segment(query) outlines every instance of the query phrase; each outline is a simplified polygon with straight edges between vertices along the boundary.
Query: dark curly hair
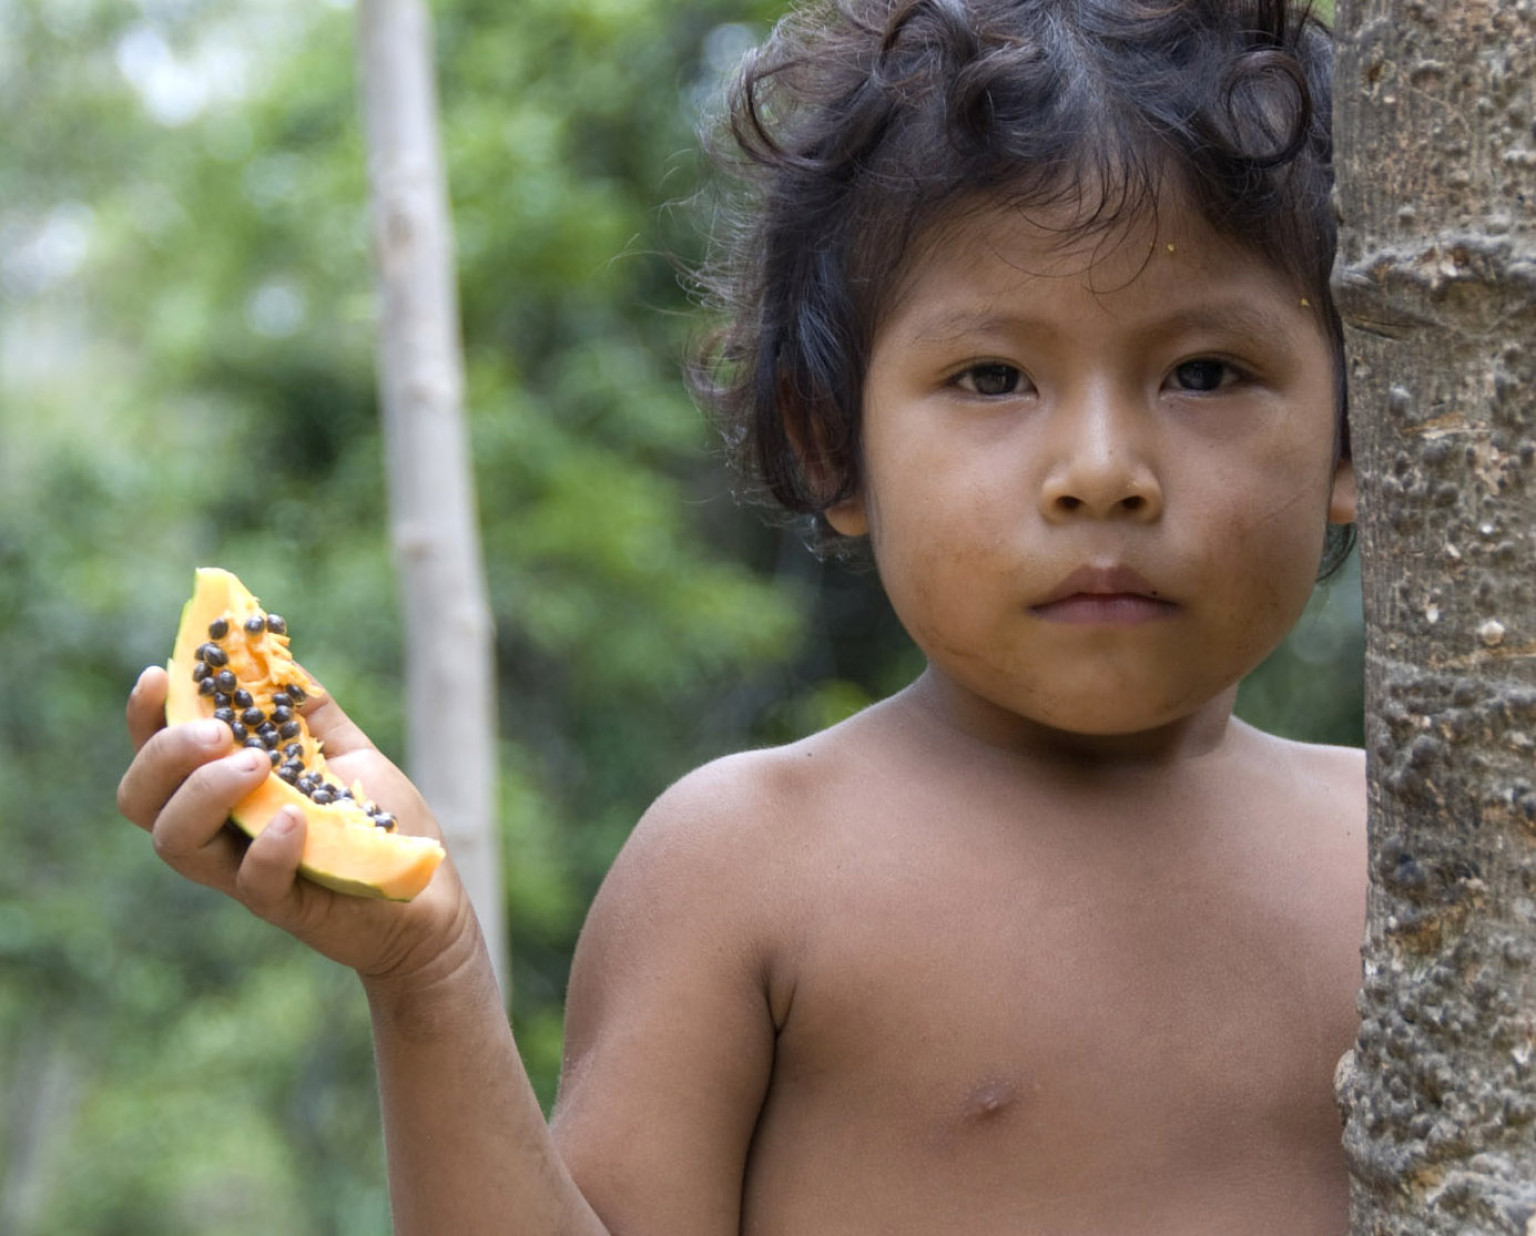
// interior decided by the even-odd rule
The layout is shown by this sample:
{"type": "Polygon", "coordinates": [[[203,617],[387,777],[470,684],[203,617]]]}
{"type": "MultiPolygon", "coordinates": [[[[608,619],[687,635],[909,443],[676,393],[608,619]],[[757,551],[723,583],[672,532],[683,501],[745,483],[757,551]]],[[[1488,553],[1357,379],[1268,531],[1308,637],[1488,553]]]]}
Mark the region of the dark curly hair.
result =
{"type": "MultiPolygon", "coordinates": [[[[873,336],[916,237],[970,204],[1000,199],[1028,208],[1063,201],[1083,203],[1079,234],[1102,233],[1146,215],[1172,187],[1219,233],[1271,263],[1308,296],[1335,348],[1340,456],[1348,457],[1341,328],[1328,286],[1337,232],[1331,205],[1331,35],[1305,4],[1286,0],[816,0],[789,13],[736,73],[713,149],[735,189],[719,212],[713,259],[699,275],[706,305],[721,312],[723,324],[700,340],[689,364],[690,387],[720,428],[733,461],[761,496],[812,522],[820,549],[847,550],[823,513],[859,490],[862,390],[873,336]]],[[[1322,574],[1330,574],[1348,556],[1349,528],[1331,525],[1322,574]]]]}

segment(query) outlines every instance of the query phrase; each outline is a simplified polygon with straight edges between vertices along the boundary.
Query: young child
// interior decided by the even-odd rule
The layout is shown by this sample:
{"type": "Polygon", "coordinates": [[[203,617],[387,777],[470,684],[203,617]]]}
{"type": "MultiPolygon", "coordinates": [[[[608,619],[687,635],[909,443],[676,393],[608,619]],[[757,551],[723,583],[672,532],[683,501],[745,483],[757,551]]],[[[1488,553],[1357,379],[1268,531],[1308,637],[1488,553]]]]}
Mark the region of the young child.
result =
{"type": "MultiPolygon", "coordinates": [[[[730,318],[698,380],[758,479],[789,509],[813,516],[829,544],[863,544],[928,667],[906,690],[822,734],[710,764],[668,791],[635,829],[591,909],[570,978],[564,1079],[548,1128],[522,1071],[472,913],[449,868],[406,907],[343,898],[295,877],[303,827],[284,817],[244,850],[221,822],[262,775],[217,722],[163,728],[164,673],[147,669],[128,703],[137,754],[119,800],[177,871],[227,893],[361,976],[372,1010],[398,1232],[681,1236],[951,1233],[1336,1236],[1347,1228],[1347,1187],[1330,1076],[1352,1041],[1365,882],[1362,754],[1266,737],[1230,716],[1237,686],[1301,614],[1334,524],[1353,517],[1338,324],[1330,302],[1328,34],[1280,3],[1180,0],[830,0],[791,14],[746,69],[733,97],[750,210],[720,271],[730,318]]],[[[415,833],[435,830],[428,808],[327,698],[309,713],[343,777],[362,776],[415,833]]]]}

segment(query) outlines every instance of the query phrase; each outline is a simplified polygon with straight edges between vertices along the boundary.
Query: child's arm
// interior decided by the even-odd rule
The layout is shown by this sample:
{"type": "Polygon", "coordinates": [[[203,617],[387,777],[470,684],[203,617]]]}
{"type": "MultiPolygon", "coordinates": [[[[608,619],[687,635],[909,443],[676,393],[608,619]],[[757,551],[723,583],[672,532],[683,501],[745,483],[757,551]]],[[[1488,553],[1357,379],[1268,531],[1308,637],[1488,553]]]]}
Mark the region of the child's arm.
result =
{"type": "Polygon", "coordinates": [[[615,1231],[658,1236],[723,1236],[740,1232],[747,1158],[773,1070],[777,1031],[791,1002],[783,940],[800,926],[792,911],[794,884],[755,754],[717,762],[693,773],[663,795],[634,829],[595,899],[578,945],[568,990],[561,1089],[551,1124],[563,1157],[593,1207],[615,1231]]]}
{"type": "Polygon", "coordinates": [[[614,864],[583,928],[568,992],[563,1073],[550,1141],[530,1132],[542,1119],[506,1030],[483,950],[435,988],[398,993],[390,983],[369,985],[383,1085],[397,1231],[448,1232],[508,1231],[544,1235],[610,1231],[628,1236],[733,1236],[740,1231],[744,1165],[772,1070],[775,1035],[765,942],[770,937],[775,880],[754,850],[754,831],[729,814],[727,794],[708,789],[716,770],[705,770],[669,793],[647,814],[614,864]],[[475,1227],[471,1210],[444,1224],[435,1189],[423,1188],[422,1164],[453,1164],[466,1190],[479,1187],[512,1222],[475,1227]],[[445,1085],[461,1109],[474,1102],[497,1110],[478,1128],[429,1123],[445,1085]],[[508,1085],[479,1094],[487,1061],[508,1085]]]}
{"type": "MultiPolygon", "coordinates": [[[[243,768],[224,728],[163,727],[164,674],[150,669],[128,702],[129,729],[139,752],[118,790],[122,813],[152,834],[161,857],[185,876],[225,892],[362,977],[373,1017],[397,1233],[578,1233],[602,1236],[606,1223],[622,1233],[716,1236],[738,1231],[743,1163],[771,1063],[772,1029],[750,955],[732,949],[720,897],[698,895],[698,861],[657,862],[643,838],[668,836],[663,807],[620,861],[587,931],[572,982],[572,1025],[583,1048],[563,1084],[559,1150],[546,1126],[515,1048],[474,917],[449,862],[415,901],[403,906],[340,896],[295,876],[303,833],[270,828],[248,846],[223,827],[230,808],[267,774],[265,767],[243,768]]],[[[436,833],[435,824],[410,785],[325,698],[307,716],[339,776],[359,779],[394,809],[406,832],[436,833]]]]}
{"type": "Polygon", "coordinates": [[[486,951],[478,946],[457,963],[448,962],[437,978],[366,982],[373,1023],[385,1133],[394,1229],[398,1236],[495,1233],[530,1236],[607,1236],[607,1231],[578,1189],[555,1147],[513,1041],[486,951]]]}

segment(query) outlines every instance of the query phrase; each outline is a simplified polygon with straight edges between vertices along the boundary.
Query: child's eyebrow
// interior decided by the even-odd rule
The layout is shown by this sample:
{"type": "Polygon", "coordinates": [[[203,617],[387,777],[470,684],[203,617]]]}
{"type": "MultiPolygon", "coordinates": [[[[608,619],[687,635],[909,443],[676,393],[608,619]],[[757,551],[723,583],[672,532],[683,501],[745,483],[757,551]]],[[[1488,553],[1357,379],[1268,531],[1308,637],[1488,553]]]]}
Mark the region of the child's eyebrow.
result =
{"type": "MultiPolygon", "coordinates": [[[[1240,337],[1255,342],[1279,342],[1296,329],[1296,321],[1248,298],[1226,298],[1155,313],[1138,333],[1151,339],[1203,333],[1240,337]]],[[[919,317],[909,328],[908,337],[915,344],[942,344],[973,335],[1009,334],[1051,338],[1061,329],[1048,320],[1004,311],[961,309],[936,309],[931,315],[919,317]]],[[[1306,302],[1298,295],[1298,308],[1305,308],[1306,302]]]]}
{"type": "MultiPolygon", "coordinates": [[[[1149,325],[1147,334],[1154,336],[1174,336],[1187,333],[1209,333],[1229,336],[1236,335],[1258,342],[1274,343],[1290,337],[1298,325],[1295,321],[1267,306],[1248,299],[1233,299],[1214,302],[1207,302],[1170,312],[1149,325]]],[[[1306,305],[1305,299],[1297,296],[1298,309],[1306,305]]]]}

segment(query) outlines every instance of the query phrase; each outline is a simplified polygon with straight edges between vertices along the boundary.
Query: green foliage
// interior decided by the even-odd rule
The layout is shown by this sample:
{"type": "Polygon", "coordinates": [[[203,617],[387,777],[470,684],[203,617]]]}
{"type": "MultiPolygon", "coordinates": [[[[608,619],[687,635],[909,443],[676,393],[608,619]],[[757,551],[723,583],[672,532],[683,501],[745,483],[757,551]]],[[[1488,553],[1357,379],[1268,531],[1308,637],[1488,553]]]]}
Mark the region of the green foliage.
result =
{"type": "Polygon", "coordinates": [[[1352,557],[1337,578],[1321,586],[1287,640],[1240,688],[1236,713],[1261,729],[1299,740],[1363,747],[1364,662],[1358,557],[1352,557]]]}
{"type": "MultiPolygon", "coordinates": [[[[196,564],[228,565],[291,619],[308,664],[388,750],[400,755],[399,643],[374,398],[373,291],[349,12],[298,1],[257,6],[212,0],[128,8],[85,0],[0,5],[0,96],[29,121],[0,132],[0,356],[0,667],[0,829],[14,859],[0,873],[0,1230],[25,1232],[381,1231],[386,1224],[376,1106],[360,992],[278,935],[160,867],[143,837],[115,817],[113,787],[130,754],[119,717],[138,667],[164,658],[196,564]]],[[[444,129],[458,225],[471,415],[503,677],[503,809],[518,1032],[541,1095],[553,1097],[566,966],[583,908],[624,833],[653,794],[692,764],[751,738],[749,715],[733,729],[707,722],[799,646],[798,600],[719,548],[694,497],[712,474],[703,430],[676,374],[683,296],[660,237],[659,203],[690,191],[688,84],[701,76],[701,40],[740,6],[647,2],[439,7],[444,129]]]]}
{"type": "MultiPolygon", "coordinates": [[[[145,839],[115,815],[114,783],[129,757],[121,704],[140,666],[164,659],[196,564],[227,565],[291,620],[306,662],[389,752],[401,754],[399,641],[374,397],[373,302],[350,11],[305,0],[168,0],[125,7],[102,0],[0,0],[0,239],[0,836],[12,861],[0,867],[0,1231],[28,1234],[344,1233],[386,1230],[381,1150],[362,997],[334,969],[157,864],[145,839]]],[[[918,664],[870,577],[824,566],[733,503],[675,367],[689,319],[674,260],[698,254],[685,202],[699,182],[691,122],[733,51],[763,27],[778,6],[711,0],[453,0],[436,5],[443,116],[458,238],[470,409],[502,686],[502,811],[518,1037],[541,1097],[553,1097],[566,967],[584,908],[618,844],[653,795],[688,768],[726,749],[804,734],[901,685],[918,664]]],[[[1358,622],[1341,584],[1334,601],[1244,692],[1244,706],[1287,733],[1356,738],[1358,700],[1336,704],[1331,682],[1357,658],[1358,622]]]]}

